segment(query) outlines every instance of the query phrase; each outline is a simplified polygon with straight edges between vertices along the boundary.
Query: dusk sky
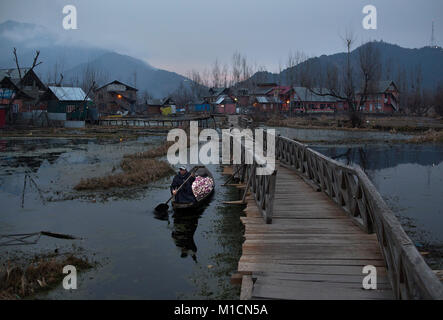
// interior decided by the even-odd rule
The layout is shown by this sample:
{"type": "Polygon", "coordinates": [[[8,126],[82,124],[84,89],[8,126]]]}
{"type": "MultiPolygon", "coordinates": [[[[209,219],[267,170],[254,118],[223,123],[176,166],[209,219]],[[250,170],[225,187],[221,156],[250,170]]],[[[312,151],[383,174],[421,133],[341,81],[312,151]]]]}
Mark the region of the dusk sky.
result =
{"type": "Polygon", "coordinates": [[[334,53],[344,51],[344,45],[340,37],[347,29],[355,32],[357,45],[368,40],[382,40],[411,48],[422,47],[430,43],[432,21],[435,20],[435,36],[438,44],[443,45],[443,0],[412,1],[400,0],[231,0],[216,1],[212,0],[64,0],[2,0],[0,4],[0,23],[9,20],[39,24],[58,34],[76,41],[82,40],[89,44],[102,47],[143,59],[154,66],[184,74],[192,68],[200,70],[210,66],[216,58],[222,63],[230,63],[233,52],[237,50],[248,57],[250,62],[259,66],[264,66],[271,71],[277,71],[279,63],[284,67],[289,51],[302,51],[310,56],[334,53]],[[62,8],[68,4],[76,5],[78,17],[78,30],[64,30],[62,26],[62,8]],[[377,30],[366,30],[362,28],[363,7],[370,4],[377,8],[377,30]]]}

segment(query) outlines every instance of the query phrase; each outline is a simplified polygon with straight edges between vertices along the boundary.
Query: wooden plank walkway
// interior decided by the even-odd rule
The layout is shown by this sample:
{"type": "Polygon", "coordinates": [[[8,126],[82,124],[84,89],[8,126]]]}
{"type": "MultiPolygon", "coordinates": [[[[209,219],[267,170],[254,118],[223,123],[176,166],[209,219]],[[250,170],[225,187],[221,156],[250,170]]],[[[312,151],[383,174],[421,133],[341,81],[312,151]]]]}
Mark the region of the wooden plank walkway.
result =
{"type": "Polygon", "coordinates": [[[375,234],[367,234],[350,220],[344,211],[335,204],[323,193],[317,192],[295,173],[280,165],[277,174],[273,219],[271,224],[266,224],[257,207],[254,199],[247,197],[246,217],[241,218],[245,226],[245,240],[242,254],[238,266],[239,273],[243,275],[241,299],[393,299],[394,297],[387,275],[384,261],[375,234]],[[364,275],[361,271],[365,265],[374,265],[377,269],[377,290],[365,290],[362,286],[364,275]]]}

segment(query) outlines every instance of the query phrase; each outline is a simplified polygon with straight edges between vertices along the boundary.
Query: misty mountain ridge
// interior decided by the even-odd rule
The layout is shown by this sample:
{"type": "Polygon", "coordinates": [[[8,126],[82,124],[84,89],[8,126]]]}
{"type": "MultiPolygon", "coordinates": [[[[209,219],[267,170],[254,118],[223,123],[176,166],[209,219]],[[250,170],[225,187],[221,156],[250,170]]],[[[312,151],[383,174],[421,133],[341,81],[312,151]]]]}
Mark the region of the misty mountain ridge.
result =
{"type": "Polygon", "coordinates": [[[152,67],[148,63],[130,56],[120,54],[113,52],[108,52],[91,61],[86,62],[64,72],[64,78],[69,82],[81,81],[86,69],[89,68],[98,73],[97,82],[101,85],[114,80],[118,80],[139,89],[139,93],[143,94],[145,91],[154,98],[162,98],[167,96],[176,90],[182,84],[187,87],[188,79],[176,73],[152,67]]]}
{"type": "MultiPolygon", "coordinates": [[[[32,24],[8,20],[0,25],[0,40],[3,44],[0,49],[0,68],[6,68],[15,67],[12,51],[13,47],[17,48],[21,67],[31,65],[36,50],[40,50],[39,60],[43,62],[35,71],[45,83],[54,82],[63,74],[63,85],[81,84],[86,70],[93,71],[98,75],[96,81],[99,86],[114,80],[118,80],[138,88],[140,94],[147,93],[154,98],[163,98],[175,91],[181,86],[188,87],[191,80],[174,72],[154,68],[146,62],[136,58],[106,49],[90,46],[77,42],[72,42],[49,32],[46,28],[32,24]]],[[[443,49],[427,47],[416,49],[411,49],[380,41],[373,42],[380,52],[382,71],[381,79],[391,79],[397,82],[410,81],[415,75],[417,68],[421,69],[423,88],[430,89],[443,82],[443,49]]],[[[307,64],[311,65],[313,72],[323,72],[329,63],[342,68],[346,60],[346,52],[311,58],[294,67],[284,70],[279,74],[264,71],[255,73],[247,82],[275,82],[284,85],[288,85],[291,72],[298,70],[307,64]]],[[[358,69],[358,52],[365,44],[351,51],[351,59],[355,73],[358,69]]]]}
{"type": "MultiPolygon", "coordinates": [[[[422,83],[422,89],[434,90],[436,86],[443,84],[443,49],[439,47],[408,48],[404,48],[398,45],[380,41],[374,41],[370,43],[380,52],[381,72],[381,80],[392,80],[399,85],[408,86],[417,75],[421,71],[422,83]]],[[[248,81],[256,82],[273,82],[288,86],[291,73],[297,75],[297,71],[309,65],[312,72],[325,72],[328,65],[334,65],[340,68],[344,68],[346,61],[347,53],[343,52],[330,55],[322,55],[318,57],[310,58],[291,68],[287,68],[280,73],[272,73],[264,71],[258,72],[251,77],[248,81]]],[[[359,66],[358,68],[359,55],[359,51],[369,44],[367,43],[358,47],[351,52],[351,63],[353,67],[354,75],[358,78],[359,66]]],[[[301,85],[296,76],[295,78],[296,85],[301,85]]]]}
{"type": "Polygon", "coordinates": [[[39,61],[44,62],[34,70],[45,83],[54,83],[60,79],[60,74],[63,74],[63,85],[81,84],[86,69],[92,70],[98,75],[97,84],[102,85],[113,80],[117,80],[137,87],[141,93],[147,91],[153,98],[162,98],[170,94],[178,88],[182,83],[186,86],[188,79],[176,73],[154,68],[146,62],[136,58],[114,52],[106,49],[90,46],[77,42],[70,43],[68,39],[53,34],[44,27],[28,23],[23,23],[9,20],[0,24],[0,41],[4,44],[0,49],[0,68],[14,68],[13,47],[17,48],[20,66],[31,66],[36,50],[40,51],[39,61]]]}

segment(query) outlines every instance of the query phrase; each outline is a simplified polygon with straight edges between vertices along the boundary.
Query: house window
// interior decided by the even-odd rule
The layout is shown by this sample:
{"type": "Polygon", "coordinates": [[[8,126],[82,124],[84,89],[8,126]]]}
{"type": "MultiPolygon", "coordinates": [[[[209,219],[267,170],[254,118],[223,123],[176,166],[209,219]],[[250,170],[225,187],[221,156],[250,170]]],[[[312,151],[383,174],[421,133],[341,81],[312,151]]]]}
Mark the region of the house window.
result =
{"type": "Polygon", "coordinates": [[[75,111],[76,106],[74,105],[69,105],[67,106],[66,107],[66,113],[71,113],[75,111]]]}

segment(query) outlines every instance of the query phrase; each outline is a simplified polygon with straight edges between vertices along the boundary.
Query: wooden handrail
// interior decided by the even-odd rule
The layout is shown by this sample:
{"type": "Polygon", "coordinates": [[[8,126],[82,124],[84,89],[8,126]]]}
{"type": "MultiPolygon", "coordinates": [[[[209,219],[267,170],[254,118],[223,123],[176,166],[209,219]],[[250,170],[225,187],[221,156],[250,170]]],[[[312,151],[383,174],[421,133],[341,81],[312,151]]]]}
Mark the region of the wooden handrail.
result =
{"type": "Polygon", "coordinates": [[[348,166],[338,162],[310,148],[306,145],[285,137],[277,136],[276,141],[276,157],[282,164],[295,171],[313,183],[348,214],[362,229],[369,233],[376,233],[385,262],[392,288],[397,299],[443,299],[443,286],[432,270],[428,266],[421,255],[403,229],[400,223],[393,213],[386,204],[375,187],[361,168],[348,166]]]}
{"type": "MultiPolygon", "coordinates": [[[[238,140],[236,142],[241,145],[241,159],[240,163],[233,163],[233,168],[234,172],[238,171],[237,176],[241,182],[246,183],[246,187],[244,192],[243,201],[245,201],[245,197],[249,189],[253,195],[260,212],[267,224],[272,223],[274,196],[275,198],[275,187],[277,171],[274,167],[273,171],[266,175],[261,175],[257,174],[257,169],[266,167],[266,163],[261,159],[250,149],[246,146],[242,139],[231,134],[227,134],[230,138],[230,154],[233,155],[234,138],[238,140]],[[249,159],[252,159],[252,163],[246,163],[246,154],[249,153],[249,159]]],[[[254,139],[251,137],[245,137],[245,139],[254,139]]]]}

